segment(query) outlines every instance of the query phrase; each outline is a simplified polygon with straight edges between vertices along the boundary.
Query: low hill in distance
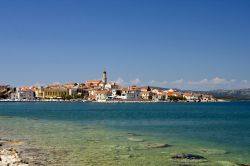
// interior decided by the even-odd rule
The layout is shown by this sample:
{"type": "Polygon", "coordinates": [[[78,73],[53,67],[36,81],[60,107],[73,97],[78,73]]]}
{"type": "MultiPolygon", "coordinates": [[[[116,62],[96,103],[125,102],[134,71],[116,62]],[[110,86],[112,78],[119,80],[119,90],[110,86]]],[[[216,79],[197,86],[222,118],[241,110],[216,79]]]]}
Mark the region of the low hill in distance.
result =
{"type": "MultiPolygon", "coordinates": [[[[207,91],[199,91],[185,90],[175,89],[175,90],[183,92],[195,93],[208,94],[213,95],[215,98],[229,100],[233,100],[237,101],[242,100],[250,100],[250,88],[246,88],[248,89],[240,89],[226,90],[222,89],[207,91]]],[[[151,87],[150,88],[163,90],[167,90],[170,88],[155,87],[151,87]]]]}
{"type": "Polygon", "coordinates": [[[242,89],[228,90],[221,90],[223,89],[217,90],[207,91],[206,93],[210,94],[217,98],[227,99],[236,100],[250,100],[250,88],[246,89],[242,89]]]}

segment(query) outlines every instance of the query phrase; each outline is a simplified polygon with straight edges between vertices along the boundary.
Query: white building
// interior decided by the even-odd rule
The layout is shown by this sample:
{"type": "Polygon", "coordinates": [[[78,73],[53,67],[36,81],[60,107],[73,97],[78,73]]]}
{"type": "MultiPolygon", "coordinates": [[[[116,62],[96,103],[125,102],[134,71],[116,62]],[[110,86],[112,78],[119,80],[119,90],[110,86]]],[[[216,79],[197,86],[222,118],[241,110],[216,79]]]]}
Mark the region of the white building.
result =
{"type": "Polygon", "coordinates": [[[193,94],[189,93],[184,93],[183,96],[186,100],[194,100],[195,98],[195,96],[193,94]]]}
{"type": "Polygon", "coordinates": [[[105,89],[117,89],[118,87],[119,86],[115,83],[108,83],[105,85],[105,89]]]}
{"type": "Polygon", "coordinates": [[[142,99],[140,97],[140,90],[134,89],[124,88],[126,89],[122,89],[122,92],[120,97],[119,97],[120,99],[134,101],[142,99]]]}
{"type": "Polygon", "coordinates": [[[214,96],[208,95],[203,94],[201,100],[201,102],[214,102],[217,100],[214,98],[212,97],[214,96]]]}
{"type": "Polygon", "coordinates": [[[44,98],[44,88],[41,86],[40,86],[36,88],[35,91],[35,96],[37,99],[41,99],[44,98]]]}
{"type": "Polygon", "coordinates": [[[11,99],[14,100],[35,100],[35,93],[30,89],[19,89],[17,88],[16,92],[12,93],[11,95],[11,99]]]}
{"type": "Polygon", "coordinates": [[[153,100],[156,101],[162,101],[167,99],[166,93],[164,92],[158,91],[158,93],[153,93],[153,100]]]}
{"type": "Polygon", "coordinates": [[[108,91],[106,90],[101,90],[96,92],[96,96],[95,100],[99,102],[103,102],[108,100],[108,97],[112,94],[108,91]]]}
{"type": "Polygon", "coordinates": [[[153,93],[150,91],[143,91],[145,92],[141,92],[141,98],[145,100],[152,100],[153,98],[153,93]]]}
{"type": "Polygon", "coordinates": [[[68,94],[71,96],[73,96],[77,94],[77,89],[79,88],[76,87],[72,87],[74,88],[69,88],[68,90],[68,94]]]}
{"type": "Polygon", "coordinates": [[[10,94],[10,99],[13,100],[18,100],[18,97],[17,92],[14,92],[10,94]]]}

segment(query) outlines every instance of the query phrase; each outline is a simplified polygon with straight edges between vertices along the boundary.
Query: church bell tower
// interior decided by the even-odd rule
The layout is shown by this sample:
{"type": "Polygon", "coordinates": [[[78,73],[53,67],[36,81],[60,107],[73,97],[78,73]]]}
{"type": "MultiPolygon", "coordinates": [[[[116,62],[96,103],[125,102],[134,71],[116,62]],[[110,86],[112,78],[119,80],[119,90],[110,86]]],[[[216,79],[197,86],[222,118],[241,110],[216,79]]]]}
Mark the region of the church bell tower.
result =
{"type": "Polygon", "coordinates": [[[102,79],[103,84],[106,85],[107,83],[107,73],[105,69],[104,68],[102,79]]]}

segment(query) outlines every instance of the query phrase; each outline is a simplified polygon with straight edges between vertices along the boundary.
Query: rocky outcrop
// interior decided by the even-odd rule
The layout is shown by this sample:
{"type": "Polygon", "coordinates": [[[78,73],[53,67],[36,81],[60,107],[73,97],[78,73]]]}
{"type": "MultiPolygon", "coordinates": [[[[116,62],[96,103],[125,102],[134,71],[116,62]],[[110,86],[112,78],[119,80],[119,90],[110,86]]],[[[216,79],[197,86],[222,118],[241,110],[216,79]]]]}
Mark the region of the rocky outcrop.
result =
{"type": "Polygon", "coordinates": [[[12,140],[4,139],[0,139],[0,166],[27,166],[29,165],[28,162],[25,161],[21,159],[20,154],[14,147],[18,145],[24,144],[22,143],[24,142],[17,140],[12,140]]]}
{"type": "Polygon", "coordinates": [[[188,160],[192,161],[197,160],[197,161],[206,160],[206,158],[202,156],[198,155],[190,154],[177,154],[179,155],[175,155],[171,157],[173,160],[188,160]]]}
{"type": "Polygon", "coordinates": [[[8,148],[0,150],[0,165],[3,166],[28,166],[29,164],[21,159],[19,155],[19,154],[16,149],[12,148],[8,148]]]}

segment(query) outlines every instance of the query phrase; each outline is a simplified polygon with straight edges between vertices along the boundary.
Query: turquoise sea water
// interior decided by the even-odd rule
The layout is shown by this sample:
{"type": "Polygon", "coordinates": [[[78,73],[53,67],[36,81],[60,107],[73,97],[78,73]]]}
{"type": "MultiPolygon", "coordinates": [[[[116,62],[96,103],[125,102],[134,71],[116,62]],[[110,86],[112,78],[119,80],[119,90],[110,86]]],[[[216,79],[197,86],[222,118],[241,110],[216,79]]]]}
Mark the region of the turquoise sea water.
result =
{"type": "Polygon", "coordinates": [[[43,102],[33,103],[0,103],[0,138],[7,138],[23,140],[25,143],[22,148],[27,154],[34,155],[32,160],[37,160],[36,165],[149,165],[237,165],[250,163],[250,102],[207,103],[161,103],[127,104],[73,103],[54,103],[43,102]],[[196,154],[204,157],[207,159],[202,161],[176,160],[171,159],[177,154],[196,154]],[[154,148],[154,145],[160,145],[167,144],[172,145],[165,148],[154,148]]]}

